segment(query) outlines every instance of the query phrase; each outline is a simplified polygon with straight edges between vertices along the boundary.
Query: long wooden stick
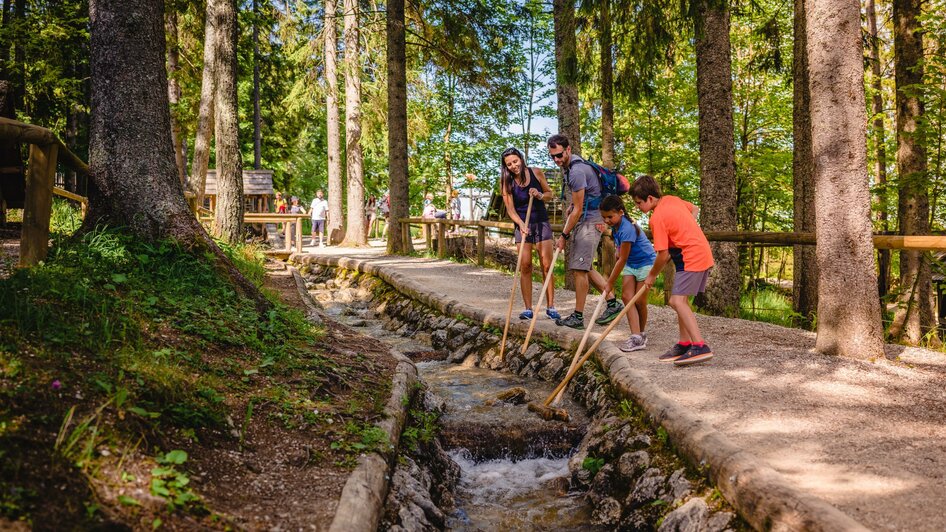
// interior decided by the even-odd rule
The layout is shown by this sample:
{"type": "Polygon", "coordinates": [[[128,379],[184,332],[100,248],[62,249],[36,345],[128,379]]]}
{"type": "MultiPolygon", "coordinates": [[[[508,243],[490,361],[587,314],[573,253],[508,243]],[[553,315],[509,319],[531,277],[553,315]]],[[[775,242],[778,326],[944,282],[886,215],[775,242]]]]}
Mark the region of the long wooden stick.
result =
{"type": "MultiPolygon", "coordinates": [[[[574,368],[581,355],[592,330],[599,315],[606,302],[606,294],[602,294],[596,306],[590,321],[590,324],[586,328],[581,340],[572,358],[569,368],[569,372],[574,368]]],[[[557,406],[561,401],[565,392],[562,389],[552,402],[553,406],[557,406]]]]}
{"type": "MultiPolygon", "coordinates": [[[[504,355],[507,336],[509,327],[516,288],[523,258],[523,253],[526,248],[526,234],[521,234],[522,238],[518,255],[517,256],[517,262],[507,310],[505,325],[501,342],[500,359],[505,361],[504,355]]],[[[528,228],[534,196],[533,197],[530,193],[525,222],[528,228]]]]}
{"type": "Polygon", "coordinates": [[[572,369],[568,372],[566,376],[545,401],[544,406],[549,406],[559,393],[564,391],[570,381],[579,370],[584,363],[599,346],[607,336],[622,319],[639,298],[646,292],[648,286],[644,285],[626,305],[618,315],[601,334],[572,369]]]}
{"type": "Polygon", "coordinates": [[[553,277],[553,272],[556,261],[560,252],[560,249],[556,247],[547,273],[546,274],[544,283],[537,301],[533,309],[533,316],[524,342],[520,350],[521,354],[525,353],[527,349],[538,317],[539,311],[544,300],[550,282],[553,277]]]}

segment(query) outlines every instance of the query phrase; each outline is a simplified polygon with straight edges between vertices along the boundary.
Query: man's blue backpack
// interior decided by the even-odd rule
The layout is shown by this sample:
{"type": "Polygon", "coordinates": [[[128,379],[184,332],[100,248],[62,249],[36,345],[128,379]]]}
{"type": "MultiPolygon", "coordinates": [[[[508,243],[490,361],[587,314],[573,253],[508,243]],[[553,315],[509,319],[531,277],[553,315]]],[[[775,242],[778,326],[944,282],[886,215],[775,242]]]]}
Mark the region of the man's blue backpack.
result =
{"type": "MultiPolygon", "coordinates": [[[[583,208],[585,212],[582,216],[584,217],[588,209],[597,209],[602,199],[609,195],[622,195],[628,193],[630,188],[630,184],[627,178],[614,170],[604,167],[590,160],[581,160],[586,164],[590,166],[598,177],[601,185],[601,196],[594,198],[585,197],[585,204],[583,208]]],[[[563,180],[562,192],[561,196],[564,201],[566,182],[563,180]]]]}

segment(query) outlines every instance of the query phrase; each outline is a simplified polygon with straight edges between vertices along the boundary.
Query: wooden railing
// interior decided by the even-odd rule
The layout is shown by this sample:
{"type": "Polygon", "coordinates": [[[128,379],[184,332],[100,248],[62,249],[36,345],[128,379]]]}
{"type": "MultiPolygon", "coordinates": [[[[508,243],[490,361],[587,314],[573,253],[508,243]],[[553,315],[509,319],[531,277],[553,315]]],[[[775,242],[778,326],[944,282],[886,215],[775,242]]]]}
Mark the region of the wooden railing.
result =
{"type": "Polygon", "coordinates": [[[83,175],[88,175],[88,165],[69,150],[61,140],[51,131],[42,127],[28,124],[5,118],[0,118],[0,139],[30,144],[29,159],[26,176],[26,186],[20,248],[20,266],[32,266],[45,259],[48,250],[49,230],[52,202],[52,197],[54,193],[85,203],[84,198],[53,187],[57,161],[83,175]]]}
{"type": "MultiPolygon", "coordinates": [[[[292,248],[291,244],[293,235],[293,226],[296,244],[296,251],[303,252],[302,235],[302,220],[310,216],[306,214],[287,214],[265,213],[256,213],[248,212],[244,214],[244,224],[284,223],[285,241],[284,252],[291,252],[292,248]]],[[[200,220],[205,221],[212,221],[213,212],[206,209],[200,208],[200,220]]]]}
{"type": "MultiPolygon", "coordinates": [[[[446,238],[446,226],[473,227],[477,229],[477,246],[478,264],[483,265],[485,261],[485,239],[486,229],[497,229],[511,234],[515,229],[513,222],[504,222],[480,220],[451,220],[410,217],[397,220],[402,224],[402,235],[409,235],[410,225],[436,226],[438,238],[446,238]]],[[[808,245],[816,245],[815,233],[784,232],[723,231],[708,231],[704,233],[708,241],[767,244],[781,246],[808,245]]],[[[884,235],[874,234],[873,243],[876,249],[892,249],[926,251],[946,251],[946,236],[934,235],[914,236],[884,235]]],[[[426,230],[427,248],[431,249],[432,230],[426,230]]],[[[446,254],[445,246],[438,246],[438,257],[445,258],[446,254]]],[[[552,224],[552,230],[557,233],[562,229],[562,224],[552,224]]],[[[649,237],[651,232],[646,231],[649,237]]]]}

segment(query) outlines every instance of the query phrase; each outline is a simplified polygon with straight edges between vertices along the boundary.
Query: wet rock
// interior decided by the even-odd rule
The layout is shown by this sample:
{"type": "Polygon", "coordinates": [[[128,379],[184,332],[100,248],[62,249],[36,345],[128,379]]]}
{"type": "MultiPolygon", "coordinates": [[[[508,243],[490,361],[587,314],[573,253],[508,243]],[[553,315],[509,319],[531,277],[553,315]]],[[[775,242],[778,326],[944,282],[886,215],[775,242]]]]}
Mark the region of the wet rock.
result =
{"type": "Polygon", "coordinates": [[[700,498],[693,498],[683,505],[667,514],[658,530],[661,532],[704,532],[708,521],[709,509],[705,501],[700,498]]]}
{"type": "Polygon", "coordinates": [[[475,367],[479,366],[480,362],[480,357],[478,353],[472,352],[464,359],[461,365],[464,367],[475,367]]]}
{"type": "Polygon", "coordinates": [[[651,462],[650,455],[645,451],[633,451],[622,454],[617,463],[617,468],[619,475],[629,483],[633,482],[642,475],[644,471],[648,468],[651,462]]]}
{"type": "Polygon", "coordinates": [[[528,402],[527,391],[521,387],[515,387],[498,393],[496,397],[500,401],[511,404],[524,404],[528,402]]]}
{"type": "MultiPolygon", "coordinates": [[[[510,371],[518,374],[524,365],[524,360],[518,357],[516,357],[511,359],[507,362],[507,366],[510,371]]],[[[498,358],[498,354],[493,360],[494,364],[498,358]]]]}
{"type": "Polygon", "coordinates": [[[619,502],[612,497],[606,497],[597,503],[592,513],[592,524],[601,525],[612,525],[617,524],[620,520],[622,508],[619,502]]]}
{"type": "Polygon", "coordinates": [[[685,470],[682,468],[675,471],[670,477],[668,481],[669,490],[668,495],[672,502],[681,501],[691,494],[692,486],[690,482],[685,476],[685,470]]]}
{"type": "Polygon", "coordinates": [[[728,512],[716,512],[711,515],[707,521],[701,532],[724,532],[730,530],[730,523],[736,518],[735,514],[728,512]]]}
{"type": "Polygon", "coordinates": [[[581,489],[586,489],[591,483],[593,479],[593,476],[590,471],[582,467],[573,470],[572,479],[573,484],[577,487],[581,489]]]}
{"type": "Polygon", "coordinates": [[[615,481],[617,480],[616,469],[612,464],[606,464],[597,471],[589,487],[588,495],[592,500],[597,502],[599,500],[615,491],[615,481]]]}
{"type": "Polygon", "coordinates": [[[480,334],[482,330],[479,326],[473,326],[463,334],[463,341],[468,342],[472,341],[477,338],[480,334]]]}
{"type": "Polygon", "coordinates": [[[432,393],[429,391],[425,391],[423,395],[422,403],[425,410],[429,412],[433,412],[439,415],[444,413],[446,410],[446,400],[437,395],[432,393]]]}
{"type": "Polygon", "coordinates": [[[502,367],[503,363],[499,356],[499,347],[492,347],[483,354],[481,359],[480,366],[491,369],[498,369],[502,367]]]}
{"type": "Polygon", "coordinates": [[[489,333],[483,332],[477,336],[474,342],[474,348],[478,350],[494,346],[499,342],[500,338],[495,335],[489,333]]]}
{"type": "Polygon", "coordinates": [[[664,492],[667,480],[658,468],[650,468],[644,474],[636,483],[626,502],[627,506],[634,509],[647,505],[659,499],[664,492]]]}
{"type": "Polygon", "coordinates": [[[468,355],[472,347],[468,345],[463,345],[453,349],[447,360],[452,363],[459,363],[463,361],[468,355]]]}
{"type": "Polygon", "coordinates": [[[558,373],[563,369],[564,363],[562,359],[558,358],[553,358],[549,363],[540,369],[538,373],[541,378],[547,381],[557,380],[558,373]]]}
{"type": "Polygon", "coordinates": [[[431,333],[431,346],[436,350],[441,350],[446,348],[447,335],[447,331],[443,329],[439,329],[431,333]]]}
{"type": "Polygon", "coordinates": [[[542,353],[542,346],[536,343],[531,343],[527,349],[523,356],[528,362],[535,358],[542,353]]]}

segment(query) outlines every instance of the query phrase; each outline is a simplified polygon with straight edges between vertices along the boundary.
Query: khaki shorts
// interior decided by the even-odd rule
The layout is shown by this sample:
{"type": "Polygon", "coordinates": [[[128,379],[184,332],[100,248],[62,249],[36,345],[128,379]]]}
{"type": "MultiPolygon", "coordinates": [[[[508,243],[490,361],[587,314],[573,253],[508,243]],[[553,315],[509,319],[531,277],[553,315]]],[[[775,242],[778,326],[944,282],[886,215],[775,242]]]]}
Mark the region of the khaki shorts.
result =
{"type": "Polygon", "coordinates": [[[571,245],[568,266],[569,270],[590,271],[592,268],[593,262],[602,234],[596,227],[594,223],[582,222],[572,231],[571,238],[571,245]]]}

